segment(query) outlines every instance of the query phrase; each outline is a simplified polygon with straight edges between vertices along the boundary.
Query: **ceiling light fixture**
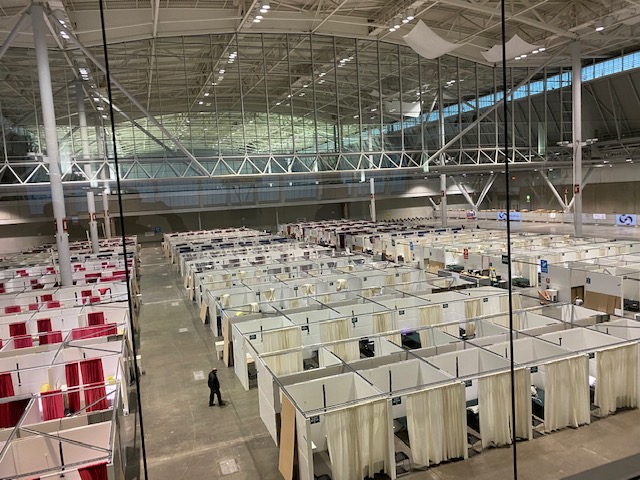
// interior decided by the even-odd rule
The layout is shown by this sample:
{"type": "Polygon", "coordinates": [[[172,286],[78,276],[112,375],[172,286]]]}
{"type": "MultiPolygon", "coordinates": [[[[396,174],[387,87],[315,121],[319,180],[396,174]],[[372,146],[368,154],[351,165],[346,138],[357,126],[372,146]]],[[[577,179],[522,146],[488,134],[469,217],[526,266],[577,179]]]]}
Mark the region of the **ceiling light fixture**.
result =
{"type": "Polygon", "coordinates": [[[539,50],[539,52],[543,52],[547,49],[544,47],[540,47],[539,50]]]}
{"type": "Polygon", "coordinates": [[[260,23],[261,20],[258,18],[254,18],[253,21],[255,23],[260,23]]]}
{"type": "Polygon", "coordinates": [[[598,21],[594,22],[594,27],[596,32],[600,32],[604,30],[605,28],[604,21],[602,20],[596,20],[598,21]]]}
{"type": "Polygon", "coordinates": [[[410,21],[414,20],[415,16],[415,11],[413,8],[409,8],[407,11],[406,18],[409,22],[410,21]]]}
{"type": "Polygon", "coordinates": [[[264,18],[262,15],[256,15],[256,17],[254,18],[261,20],[264,18]]]}
{"type": "Polygon", "coordinates": [[[268,0],[262,0],[261,7],[262,9],[269,10],[271,8],[270,5],[270,1],[268,0]]]}

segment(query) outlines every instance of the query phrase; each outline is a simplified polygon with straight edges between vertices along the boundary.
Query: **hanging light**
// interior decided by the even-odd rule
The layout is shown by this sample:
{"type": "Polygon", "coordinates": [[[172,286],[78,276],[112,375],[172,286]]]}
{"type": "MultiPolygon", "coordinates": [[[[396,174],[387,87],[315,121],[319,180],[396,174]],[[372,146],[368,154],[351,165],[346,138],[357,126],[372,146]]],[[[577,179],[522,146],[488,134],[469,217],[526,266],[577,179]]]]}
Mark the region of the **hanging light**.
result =
{"type": "Polygon", "coordinates": [[[415,16],[415,10],[412,8],[407,9],[406,18],[409,22],[410,21],[414,20],[415,16]]]}
{"type": "Polygon", "coordinates": [[[389,30],[390,32],[394,32],[396,31],[396,27],[394,25],[393,21],[390,21],[388,24],[389,30]]]}
{"type": "Polygon", "coordinates": [[[268,0],[262,0],[261,5],[261,9],[268,10],[270,9],[270,1],[268,0]]]}
{"type": "Polygon", "coordinates": [[[398,15],[394,18],[393,23],[393,25],[396,30],[399,29],[402,22],[401,20],[402,20],[400,15],[398,15]]]}
{"type": "Polygon", "coordinates": [[[604,22],[601,20],[596,20],[598,21],[594,22],[594,27],[596,32],[600,32],[604,30],[605,28],[604,22]]]}

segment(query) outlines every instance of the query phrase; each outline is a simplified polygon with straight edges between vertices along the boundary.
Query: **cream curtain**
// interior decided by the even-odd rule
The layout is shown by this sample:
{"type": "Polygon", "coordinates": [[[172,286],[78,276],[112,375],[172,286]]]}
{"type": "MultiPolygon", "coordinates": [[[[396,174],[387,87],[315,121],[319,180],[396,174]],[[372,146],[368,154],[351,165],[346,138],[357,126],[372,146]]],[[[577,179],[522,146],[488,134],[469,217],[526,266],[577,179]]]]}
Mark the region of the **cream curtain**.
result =
{"type": "MultiPolygon", "coordinates": [[[[302,343],[301,335],[301,331],[299,327],[289,327],[289,328],[267,331],[262,334],[263,349],[263,353],[273,352],[283,350],[287,350],[301,347],[302,343]]],[[[262,357],[265,362],[276,376],[299,372],[303,370],[303,355],[301,350],[277,355],[262,357]]]]}
{"type": "Polygon", "coordinates": [[[395,275],[393,274],[387,274],[385,277],[385,286],[393,286],[395,283],[395,275]]]}
{"type": "Polygon", "coordinates": [[[615,412],[617,408],[627,407],[634,408],[638,406],[638,343],[610,348],[597,352],[595,357],[596,367],[595,404],[600,407],[600,415],[605,416],[615,412]]]}
{"type": "MultiPolygon", "coordinates": [[[[329,343],[341,340],[345,340],[350,338],[351,323],[349,319],[339,319],[326,321],[320,323],[320,335],[322,343],[329,343]]],[[[346,362],[354,361],[360,358],[359,344],[357,340],[347,342],[343,342],[328,346],[326,347],[339,357],[346,362]]]]}
{"type": "MultiPolygon", "coordinates": [[[[443,317],[443,310],[442,305],[438,304],[418,308],[419,310],[419,326],[429,326],[442,324],[444,322],[443,317]]],[[[457,325],[453,324],[454,325],[444,325],[439,328],[440,330],[459,338],[459,330],[457,325]]],[[[426,330],[420,330],[419,334],[422,348],[430,345],[429,338],[430,332],[427,328],[426,330]]]]}
{"type": "Polygon", "coordinates": [[[577,427],[581,424],[590,424],[590,403],[588,371],[588,356],[580,355],[544,364],[545,377],[544,381],[545,387],[544,413],[545,417],[545,433],[568,426],[577,427]]]}
{"type": "Polygon", "coordinates": [[[338,279],[336,282],[336,291],[340,291],[344,289],[347,285],[347,280],[345,279],[338,279]]]}
{"type": "Polygon", "coordinates": [[[266,301],[273,301],[275,296],[275,288],[271,288],[267,290],[264,290],[261,294],[262,298],[266,301]]]}
{"type": "MultiPolygon", "coordinates": [[[[494,317],[490,317],[489,320],[494,324],[509,328],[509,295],[502,295],[499,297],[500,307],[500,313],[506,313],[506,315],[499,315],[494,317]]],[[[521,329],[521,315],[516,312],[522,309],[522,303],[520,293],[514,293],[512,297],[513,315],[513,325],[515,330],[521,329]]]]}
{"type": "MultiPolygon", "coordinates": [[[[411,282],[411,273],[409,272],[405,272],[401,274],[402,283],[407,283],[411,282]]],[[[406,259],[408,257],[405,257],[405,261],[406,259]]]]}
{"type": "MultiPolygon", "coordinates": [[[[493,445],[500,446],[511,444],[511,376],[510,371],[482,377],[478,381],[478,399],[480,430],[483,448],[493,445]]],[[[514,372],[515,380],[516,410],[516,437],[521,438],[531,439],[531,410],[530,387],[530,372],[526,369],[518,369],[514,372]]]]}
{"type": "Polygon", "coordinates": [[[223,308],[229,308],[230,304],[230,295],[228,294],[223,294],[221,298],[221,304],[223,308]]]}
{"type": "MultiPolygon", "coordinates": [[[[374,333],[383,333],[398,329],[395,323],[392,312],[386,312],[384,313],[378,313],[373,315],[374,325],[374,333]]],[[[383,337],[397,345],[402,346],[401,333],[396,333],[394,334],[386,335],[383,337]]]]}
{"type": "Polygon", "coordinates": [[[359,480],[367,476],[373,477],[375,473],[382,470],[387,474],[390,468],[395,468],[390,459],[389,442],[387,400],[381,400],[326,413],[325,418],[325,430],[327,437],[327,443],[331,464],[333,480],[359,480]]]}
{"type": "Polygon", "coordinates": [[[306,296],[315,294],[315,289],[313,284],[304,284],[303,287],[303,294],[306,296]]]}
{"type": "Polygon", "coordinates": [[[465,330],[468,336],[471,331],[475,332],[475,324],[474,320],[478,317],[482,315],[482,299],[479,298],[477,299],[464,300],[465,316],[466,321],[465,330]]]}
{"type": "Polygon", "coordinates": [[[413,463],[424,467],[454,458],[467,458],[468,453],[467,448],[465,405],[465,392],[463,384],[455,383],[407,395],[407,423],[413,463]]]}

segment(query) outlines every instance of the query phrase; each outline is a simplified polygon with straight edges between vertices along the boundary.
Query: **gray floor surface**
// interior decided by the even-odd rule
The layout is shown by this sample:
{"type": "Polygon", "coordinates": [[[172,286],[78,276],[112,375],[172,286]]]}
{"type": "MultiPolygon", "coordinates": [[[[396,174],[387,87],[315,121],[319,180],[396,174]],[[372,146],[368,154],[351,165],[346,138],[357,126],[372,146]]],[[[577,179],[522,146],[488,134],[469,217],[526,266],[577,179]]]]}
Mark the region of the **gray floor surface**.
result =
{"type": "MultiPolygon", "coordinates": [[[[149,479],[155,480],[198,479],[237,479],[266,480],[283,478],[278,471],[278,450],[259,417],[257,390],[244,391],[231,368],[226,368],[215,356],[214,337],[209,328],[201,323],[195,304],[187,298],[181,279],[164,257],[160,246],[144,246],[141,255],[142,270],[141,287],[143,305],[141,311],[141,365],[145,372],[140,379],[149,479]],[[206,379],[209,370],[215,366],[218,370],[225,407],[209,407],[206,379]]],[[[558,479],[640,452],[640,410],[619,413],[579,429],[567,429],[527,442],[518,443],[518,478],[535,480],[558,479]]],[[[453,462],[403,477],[410,480],[499,479],[513,478],[513,454],[510,448],[490,449],[466,461],[453,462]]],[[[619,227],[585,227],[584,235],[614,238],[640,238],[638,229],[619,227]]],[[[515,230],[562,233],[571,233],[571,226],[551,226],[543,224],[516,225],[515,230]]]]}

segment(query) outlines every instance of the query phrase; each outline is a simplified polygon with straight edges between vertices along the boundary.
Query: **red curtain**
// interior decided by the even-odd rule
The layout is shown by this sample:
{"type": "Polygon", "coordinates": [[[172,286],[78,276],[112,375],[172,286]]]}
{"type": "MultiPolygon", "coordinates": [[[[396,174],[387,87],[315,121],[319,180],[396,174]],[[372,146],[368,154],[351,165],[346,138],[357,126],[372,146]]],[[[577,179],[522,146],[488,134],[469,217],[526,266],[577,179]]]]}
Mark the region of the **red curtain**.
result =
{"type": "Polygon", "coordinates": [[[51,319],[49,318],[43,318],[37,320],[37,325],[38,333],[48,332],[52,332],[52,328],[51,319]]]}
{"type": "Polygon", "coordinates": [[[12,428],[17,424],[24,412],[29,402],[29,399],[23,399],[19,400],[15,400],[4,404],[0,404],[0,428],[12,428]]]}
{"type": "Polygon", "coordinates": [[[21,307],[18,305],[14,305],[10,306],[5,306],[4,309],[5,314],[17,313],[21,312],[21,307]]]}
{"type": "Polygon", "coordinates": [[[88,313],[88,325],[90,326],[103,325],[105,324],[104,312],[90,312],[92,313],[88,313]]]}
{"type": "Polygon", "coordinates": [[[54,331],[50,332],[44,333],[39,336],[39,344],[42,345],[60,343],[63,341],[61,331],[54,331]]]}
{"type": "Polygon", "coordinates": [[[101,463],[77,469],[80,476],[81,480],[108,480],[107,466],[106,463],[101,463]]]}
{"type": "Polygon", "coordinates": [[[30,335],[26,335],[24,336],[19,336],[13,337],[14,344],[14,348],[17,349],[32,347],[33,345],[33,340],[31,336],[30,335]]]}
{"type": "Polygon", "coordinates": [[[29,311],[37,311],[38,309],[38,304],[36,303],[30,303],[28,307],[29,311]]]}
{"type": "Polygon", "coordinates": [[[9,329],[11,338],[12,337],[25,335],[27,334],[26,323],[27,322],[22,322],[18,323],[15,323],[9,324],[9,329]]]}
{"type": "MultiPolygon", "coordinates": [[[[74,387],[78,387],[80,384],[79,370],[78,363],[70,363],[65,365],[65,372],[66,376],[67,388],[70,389],[74,387]]],[[[69,391],[68,396],[69,408],[71,412],[76,412],[80,410],[80,394],[77,389],[74,391],[69,391]]]]}
{"type": "Polygon", "coordinates": [[[106,324],[102,325],[76,328],[72,329],[72,340],[79,339],[95,338],[108,335],[117,335],[117,324],[106,324]]]}
{"type": "Polygon", "coordinates": [[[82,375],[83,384],[104,383],[103,367],[101,358],[96,358],[80,361],[80,368],[82,375]]]}
{"type": "Polygon", "coordinates": [[[51,294],[42,294],[40,298],[40,302],[43,303],[54,300],[53,299],[53,295],[51,294]]]}
{"type": "Polygon", "coordinates": [[[61,390],[55,390],[50,392],[42,393],[41,395],[43,415],[43,420],[45,421],[64,417],[64,402],[61,390]]]}
{"type": "MultiPolygon", "coordinates": [[[[11,397],[15,395],[13,385],[12,378],[10,373],[0,373],[0,398],[4,398],[11,397]]],[[[4,428],[8,427],[9,419],[11,412],[11,403],[0,403],[0,427],[4,428]]]]}
{"type": "Polygon", "coordinates": [[[106,391],[104,383],[96,383],[84,386],[84,394],[85,404],[87,407],[86,412],[104,410],[109,408],[108,402],[106,398],[106,391]]]}
{"type": "Polygon", "coordinates": [[[48,301],[46,305],[47,308],[49,309],[56,308],[60,308],[61,305],[59,300],[54,300],[52,301],[48,301]]]}

